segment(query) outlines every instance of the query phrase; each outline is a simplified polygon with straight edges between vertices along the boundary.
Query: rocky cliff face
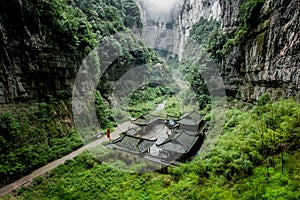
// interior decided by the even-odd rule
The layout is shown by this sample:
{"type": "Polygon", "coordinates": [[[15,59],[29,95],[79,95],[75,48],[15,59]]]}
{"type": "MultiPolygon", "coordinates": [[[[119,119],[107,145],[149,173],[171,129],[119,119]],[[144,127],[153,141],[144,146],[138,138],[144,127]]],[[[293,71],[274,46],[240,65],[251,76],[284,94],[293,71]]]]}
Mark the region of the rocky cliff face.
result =
{"type": "Polygon", "coordinates": [[[192,0],[180,0],[176,1],[171,5],[167,8],[160,8],[154,4],[147,0],[136,0],[141,10],[141,16],[144,26],[144,32],[143,37],[145,42],[156,49],[165,51],[167,55],[174,54],[180,57],[182,53],[185,41],[188,36],[192,26],[194,24],[202,17],[206,19],[219,19],[220,11],[220,6],[218,0],[198,0],[200,1],[192,0]]]}
{"type": "MultiPolygon", "coordinates": [[[[227,90],[230,94],[239,93],[244,100],[252,101],[258,98],[263,93],[269,93],[275,99],[280,97],[299,96],[300,84],[300,0],[266,0],[255,19],[258,22],[250,32],[245,42],[238,46],[234,47],[227,57],[223,67],[223,74],[227,90]]],[[[228,33],[232,33],[236,30],[239,23],[239,7],[245,0],[220,0],[222,21],[223,30],[228,33]]]]}
{"type": "MultiPolygon", "coordinates": [[[[25,0],[8,0],[0,2],[0,103],[5,103],[17,100],[25,100],[29,98],[42,98],[47,95],[70,90],[80,61],[61,44],[60,36],[53,32],[53,27],[46,26],[42,19],[30,12],[35,9],[35,5],[25,0]]],[[[300,56],[299,52],[300,46],[300,10],[300,0],[266,0],[256,16],[258,23],[253,26],[245,41],[241,45],[233,47],[223,63],[222,71],[227,90],[231,94],[239,93],[244,100],[254,101],[260,94],[268,92],[275,98],[282,96],[286,97],[300,95],[300,56]]],[[[185,41],[193,24],[202,17],[206,19],[221,19],[224,32],[231,34],[235,33],[239,24],[239,9],[246,0],[178,0],[168,8],[160,9],[146,0],[136,0],[140,9],[144,28],[143,36],[146,42],[151,46],[166,52],[167,57],[172,53],[181,57],[185,41]]]]}
{"type": "MultiPolygon", "coordinates": [[[[222,64],[222,72],[228,95],[239,95],[245,100],[250,101],[254,101],[263,93],[269,93],[275,99],[281,97],[300,96],[300,66],[300,56],[299,52],[300,48],[300,10],[300,0],[266,0],[254,15],[251,29],[242,43],[234,46],[226,57],[222,64]]],[[[222,23],[222,27],[224,32],[229,35],[235,34],[240,24],[240,7],[246,2],[252,2],[249,0],[213,0],[207,1],[203,0],[197,1],[190,0],[178,1],[172,5],[172,9],[159,9],[148,1],[140,0],[136,0],[141,10],[144,27],[144,40],[153,47],[181,56],[184,44],[191,28],[201,17],[208,19],[220,19],[222,23]]]]}
{"type": "Polygon", "coordinates": [[[71,90],[72,80],[76,71],[76,61],[72,54],[61,48],[57,40],[59,36],[54,34],[51,29],[53,27],[48,27],[41,23],[41,19],[32,15],[30,6],[35,6],[25,1],[20,0],[0,1],[0,90],[0,103],[5,103],[16,100],[25,100],[29,98],[40,98],[49,94],[54,94],[61,90],[71,90]]]}

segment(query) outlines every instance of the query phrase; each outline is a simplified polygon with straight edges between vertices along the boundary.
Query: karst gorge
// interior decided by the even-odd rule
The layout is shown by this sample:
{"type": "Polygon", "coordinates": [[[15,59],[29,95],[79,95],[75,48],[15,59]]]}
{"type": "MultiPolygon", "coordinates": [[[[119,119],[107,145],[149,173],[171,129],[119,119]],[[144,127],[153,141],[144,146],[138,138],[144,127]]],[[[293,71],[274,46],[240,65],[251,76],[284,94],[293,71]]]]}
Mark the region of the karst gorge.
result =
{"type": "Polygon", "coordinates": [[[175,199],[292,199],[300,199],[300,104],[300,0],[84,0],[0,0],[0,199],[175,199]]]}

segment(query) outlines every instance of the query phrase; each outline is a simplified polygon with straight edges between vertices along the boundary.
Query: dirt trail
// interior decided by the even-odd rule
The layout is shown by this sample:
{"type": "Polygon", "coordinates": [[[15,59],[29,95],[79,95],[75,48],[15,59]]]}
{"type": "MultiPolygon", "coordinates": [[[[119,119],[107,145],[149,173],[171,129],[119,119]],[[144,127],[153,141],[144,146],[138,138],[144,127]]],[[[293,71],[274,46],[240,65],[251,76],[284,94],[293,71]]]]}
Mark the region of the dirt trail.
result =
{"type": "Polygon", "coordinates": [[[162,116],[167,114],[165,112],[164,109],[167,101],[165,99],[164,101],[157,105],[156,109],[151,113],[150,114],[157,116],[162,116]]]}
{"type": "Polygon", "coordinates": [[[163,102],[158,105],[156,111],[159,112],[163,110],[165,106],[166,102],[166,100],[163,101],[163,102]]]}

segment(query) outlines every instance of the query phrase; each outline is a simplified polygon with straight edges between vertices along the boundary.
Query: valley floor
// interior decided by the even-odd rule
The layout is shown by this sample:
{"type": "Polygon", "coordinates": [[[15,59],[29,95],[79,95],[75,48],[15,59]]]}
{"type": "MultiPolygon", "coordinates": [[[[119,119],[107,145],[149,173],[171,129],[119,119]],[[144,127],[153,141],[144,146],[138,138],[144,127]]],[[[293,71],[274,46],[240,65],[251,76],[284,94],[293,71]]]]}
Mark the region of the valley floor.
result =
{"type": "MultiPolygon", "coordinates": [[[[300,199],[300,150],[300,105],[292,100],[284,100],[272,103],[258,101],[257,105],[250,109],[246,109],[239,103],[228,110],[226,122],[215,146],[211,151],[201,153],[193,162],[182,164],[176,167],[168,167],[168,173],[163,174],[155,172],[140,174],[135,174],[123,172],[117,169],[127,164],[120,162],[115,163],[114,168],[109,167],[103,163],[101,164],[86,152],[58,167],[43,176],[36,178],[30,186],[21,188],[2,198],[6,200],[11,199],[88,199],[132,199],[136,200],[153,199],[176,199],[242,199],[246,200],[255,199],[293,200],[300,199]]],[[[136,165],[134,167],[141,167],[136,165]]]]}

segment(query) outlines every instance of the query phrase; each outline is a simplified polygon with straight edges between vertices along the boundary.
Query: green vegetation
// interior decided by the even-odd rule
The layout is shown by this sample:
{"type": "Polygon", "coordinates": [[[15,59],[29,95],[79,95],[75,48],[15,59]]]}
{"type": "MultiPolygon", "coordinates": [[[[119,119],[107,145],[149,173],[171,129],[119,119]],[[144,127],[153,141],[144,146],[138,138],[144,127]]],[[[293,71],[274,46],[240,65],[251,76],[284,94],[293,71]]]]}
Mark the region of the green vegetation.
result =
{"type": "Polygon", "coordinates": [[[201,19],[196,23],[194,24],[190,33],[190,39],[192,39],[192,41],[190,40],[189,42],[196,42],[199,44],[204,44],[207,42],[207,38],[211,33],[215,29],[220,27],[220,22],[213,20],[211,20],[209,21],[203,18],[199,18],[201,19]]]}
{"type": "MultiPolygon", "coordinates": [[[[300,105],[291,99],[272,103],[269,95],[262,95],[255,105],[252,109],[240,102],[228,105],[226,122],[220,135],[216,140],[216,145],[209,151],[201,151],[193,162],[188,162],[177,167],[169,167],[165,174],[155,172],[142,174],[132,174],[119,171],[100,163],[87,152],[65,163],[44,176],[36,178],[30,186],[19,189],[13,195],[8,195],[3,199],[152,199],[284,199],[300,199],[300,170],[300,105]]],[[[42,21],[52,27],[60,45],[70,51],[75,52],[75,56],[82,57],[91,51],[98,41],[104,41],[103,49],[109,48],[112,52],[103,51],[101,55],[95,56],[96,62],[111,66],[103,75],[95,95],[96,114],[102,128],[114,127],[114,116],[122,116],[123,111],[128,109],[131,116],[137,117],[154,110],[158,104],[166,100],[165,111],[172,116],[182,116],[184,96],[190,95],[185,93],[176,96],[171,92],[174,88],[147,85],[137,90],[130,98],[128,107],[112,112],[105,98],[111,94],[113,86],[120,77],[133,67],[147,63],[159,62],[157,54],[150,50],[125,27],[138,28],[142,27],[137,6],[133,1],[109,0],[99,1],[35,0],[33,5],[26,5],[28,9],[34,10],[33,15],[38,15],[42,21]],[[122,31],[129,33],[119,40],[105,37],[122,31]],[[108,63],[111,56],[118,57],[112,63],[108,63]],[[128,47],[133,47],[139,50],[131,51],[128,47]]],[[[17,105],[17,108],[10,108],[0,114],[0,185],[6,184],[57,158],[61,157],[82,145],[76,132],[72,130],[73,126],[69,103],[51,98],[49,100],[37,103],[17,105]]],[[[186,59],[175,64],[189,82],[196,95],[200,109],[210,110],[210,101],[208,88],[201,74],[201,70],[210,68],[213,60],[205,53],[209,52],[213,58],[220,61],[233,45],[240,45],[249,36],[250,30],[261,22],[253,19],[263,4],[263,0],[247,0],[241,8],[241,23],[235,35],[230,39],[222,33],[218,22],[201,19],[193,28],[186,49],[193,49],[193,45],[201,46],[201,51],[187,51],[186,59]]],[[[122,161],[115,163],[115,167],[125,165],[122,161]]],[[[60,95],[65,96],[64,91],[59,91],[60,95]]],[[[140,168],[142,164],[133,167],[140,168]]],[[[205,6],[210,2],[204,1],[205,6]]],[[[108,157],[112,155],[104,153],[108,157]]]]}
{"type": "Polygon", "coordinates": [[[129,103],[128,107],[128,111],[133,118],[137,118],[150,112],[155,110],[157,107],[157,105],[163,101],[167,92],[167,88],[161,87],[156,87],[146,86],[139,90],[135,91],[131,97],[129,103]]]}
{"type": "Polygon", "coordinates": [[[0,168],[0,178],[1,176],[0,187],[10,182],[30,173],[31,171],[65,155],[73,151],[82,145],[81,141],[77,134],[72,128],[73,126],[68,103],[61,101],[55,102],[47,102],[43,102],[31,104],[19,104],[0,114],[0,168]]]}
{"type": "MultiPolygon", "coordinates": [[[[240,109],[233,106],[227,111],[227,119],[221,134],[214,148],[208,152],[201,152],[195,161],[176,167],[170,167],[167,174],[159,174],[155,172],[142,174],[131,174],[112,169],[104,164],[99,164],[88,154],[83,154],[52,171],[50,174],[35,180],[31,186],[17,190],[16,196],[20,199],[89,199],[93,198],[104,199],[296,199],[300,199],[299,184],[300,155],[299,151],[300,127],[300,105],[290,99],[273,103],[259,104],[250,110],[241,104],[240,109]]],[[[268,102],[268,97],[264,96],[259,102],[268,102]]],[[[14,199],[9,194],[5,199],[14,199]]]]}
{"type": "Polygon", "coordinates": [[[115,38],[104,38],[101,43],[99,50],[100,54],[99,56],[101,63],[104,67],[108,67],[104,73],[101,77],[100,82],[98,86],[98,90],[103,94],[111,95],[113,91],[114,86],[120,79],[123,75],[131,69],[146,64],[159,62],[158,56],[156,54],[153,50],[147,48],[145,44],[141,40],[137,38],[130,32],[122,33],[115,38]]]}
{"type": "Polygon", "coordinates": [[[247,1],[241,5],[239,15],[240,15],[239,22],[239,26],[233,37],[233,38],[228,39],[222,50],[224,54],[228,54],[228,52],[233,48],[231,47],[236,46],[240,45],[245,42],[246,38],[249,37],[250,32],[259,24],[258,18],[257,17],[265,1],[266,0],[249,0],[247,1]]]}
{"type": "MultiPolygon", "coordinates": [[[[98,90],[95,94],[95,104],[97,117],[101,128],[113,127],[115,123],[106,98],[111,92],[111,85],[130,69],[136,66],[158,60],[157,56],[154,51],[148,49],[128,28],[141,28],[142,25],[138,8],[134,0],[123,1],[119,0],[107,0],[103,1],[91,0],[35,0],[24,2],[24,15],[37,21],[32,21],[36,26],[28,26],[29,31],[35,30],[39,25],[42,32],[49,31],[49,41],[54,41],[62,52],[73,55],[78,63],[101,41],[103,45],[90,62],[95,62],[97,66],[102,65],[108,65],[109,69],[105,71],[101,81],[98,86],[98,90]],[[125,37],[113,38],[109,37],[123,32],[125,37]],[[112,63],[109,61],[113,58],[112,63]]],[[[0,185],[6,184],[19,178],[37,168],[44,165],[53,160],[61,157],[74,150],[82,145],[76,132],[72,130],[73,126],[70,102],[70,93],[66,91],[57,91],[56,95],[48,100],[37,103],[29,103],[22,108],[0,114],[0,174],[1,178],[0,185]],[[64,99],[63,102],[57,99],[64,99]]],[[[96,131],[102,130],[87,130],[85,141],[91,141],[96,131]]],[[[100,69],[93,69],[95,73],[95,79],[99,79],[100,69]]],[[[85,120],[90,120],[88,115],[85,120]]]]}
{"type": "Polygon", "coordinates": [[[138,28],[142,29],[143,27],[143,25],[140,18],[140,11],[135,1],[131,0],[127,1],[124,1],[123,9],[125,10],[125,15],[124,24],[126,27],[133,28],[138,28]]]}
{"type": "Polygon", "coordinates": [[[171,96],[167,99],[165,107],[165,113],[166,111],[167,115],[177,117],[181,117],[184,113],[183,114],[183,109],[181,104],[181,100],[173,96],[171,96]]]}
{"type": "Polygon", "coordinates": [[[258,18],[260,11],[266,0],[246,0],[241,6],[239,12],[239,25],[235,33],[231,35],[226,35],[220,30],[215,30],[209,37],[209,41],[207,47],[208,52],[211,53],[212,57],[218,61],[221,61],[224,57],[226,55],[231,51],[234,46],[239,46],[245,43],[246,40],[251,37],[251,34],[256,27],[261,26],[261,28],[268,26],[268,20],[264,21],[265,19],[258,18]]]}
{"type": "MultiPolygon", "coordinates": [[[[71,152],[82,145],[81,141],[76,132],[72,130],[73,125],[69,102],[70,95],[65,91],[58,91],[55,97],[61,99],[68,99],[65,101],[60,101],[51,97],[49,101],[24,105],[25,108],[21,108],[1,114],[0,119],[0,130],[1,134],[0,139],[0,172],[1,180],[0,185],[4,185],[29,173],[33,170],[46,164],[71,152]]],[[[73,54],[79,60],[89,53],[103,37],[123,31],[127,30],[124,24],[128,17],[136,17],[137,23],[141,22],[137,19],[136,7],[133,6],[132,1],[127,1],[123,5],[123,1],[84,1],[48,0],[35,0],[31,2],[26,1],[24,7],[26,13],[34,19],[40,19],[34,23],[51,27],[51,33],[61,49],[73,54]],[[132,9],[128,12],[126,9],[132,9]]],[[[105,100],[99,92],[96,92],[95,97],[96,110],[99,122],[102,128],[111,127],[114,125],[110,110],[105,100]]],[[[132,63],[148,62],[148,61],[154,53],[143,47],[141,52],[136,52],[128,53],[117,61],[123,68],[126,63],[126,70],[132,67],[132,63]]],[[[133,34],[127,34],[130,35],[123,39],[122,44],[128,42],[132,45],[143,45],[141,42],[134,38],[133,34]]],[[[99,63],[99,57],[97,54],[94,59],[99,63]]],[[[131,27],[134,25],[126,24],[131,27]]],[[[113,45],[117,42],[109,44],[113,45]]]]}
{"type": "Polygon", "coordinates": [[[34,16],[33,19],[39,19],[42,21],[35,24],[41,23],[51,27],[52,35],[57,35],[56,40],[60,46],[74,53],[78,58],[82,57],[91,51],[97,44],[98,40],[105,36],[109,36],[119,32],[126,30],[126,26],[130,28],[140,28],[142,25],[137,7],[133,0],[123,1],[119,0],[109,1],[85,0],[81,1],[75,0],[67,1],[69,0],[34,0],[30,2],[25,2],[26,11],[29,16],[34,16]],[[133,18],[135,20],[130,23],[133,18]]]}
{"type": "MultiPolygon", "coordinates": [[[[132,118],[137,118],[146,114],[150,113],[154,115],[161,115],[165,116],[167,114],[172,114],[167,111],[167,113],[165,113],[166,110],[157,112],[156,110],[158,105],[167,99],[167,103],[172,96],[170,88],[162,86],[156,86],[146,85],[141,88],[137,89],[130,97],[128,104],[128,106],[125,102],[119,109],[115,110],[114,115],[117,119],[121,121],[125,121],[129,120],[128,115],[129,113],[132,118]],[[127,114],[124,112],[128,112],[127,114]]],[[[171,113],[173,111],[169,105],[170,109],[171,113]]]]}
{"type": "Polygon", "coordinates": [[[211,43],[206,39],[212,37],[213,34],[220,29],[220,23],[216,21],[212,20],[209,21],[203,18],[201,18],[192,28],[189,38],[185,47],[185,54],[183,58],[180,62],[176,62],[172,63],[175,67],[179,69],[183,76],[190,84],[193,91],[196,95],[198,101],[199,107],[198,109],[204,109],[210,102],[209,92],[208,90],[207,83],[214,80],[204,80],[201,74],[214,74],[214,70],[213,67],[216,67],[212,61],[212,59],[209,54],[207,48],[211,43]]]}
{"type": "MultiPolygon", "coordinates": [[[[56,40],[58,44],[61,47],[74,53],[78,56],[81,57],[88,53],[86,47],[93,48],[96,44],[96,38],[92,31],[92,25],[88,21],[85,14],[80,10],[68,5],[66,0],[34,0],[31,2],[25,2],[27,10],[26,11],[32,15],[32,19],[40,19],[42,24],[48,25],[51,29],[53,35],[57,35],[56,40]]],[[[35,22],[37,24],[41,22],[35,22]]]]}
{"type": "MultiPolygon", "coordinates": [[[[206,160],[203,162],[214,163],[214,165],[210,167],[206,166],[206,172],[223,177],[229,180],[238,180],[253,173],[253,169],[257,166],[262,165],[266,167],[266,173],[268,172],[268,168],[275,167],[276,159],[281,154],[289,149],[294,151],[296,143],[299,142],[299,131],[296,130],[299,128],[299,114],[300,108],[298,104],[290,100],[286,100],[270,104],[266,104],[262,106],[257,106],[249,112],[245,113],[236,109],[232,109],[227,113],[228,119],[224,126],[224,133],[219,137],[217,146],[203,158],[206,160]]],[[[277,164],[276,167],[280,169],[277,164]]]]}
{"type": "Polygon", "coordinates": [[[111,128],[116,125],[112,116],[112,111],[111,109],[105,100],[104,100],[99,91],[96,91],[95,96],[95,107],[98,120],[100,125],[102,129],[111,128]]]}
{"type": "Polygon", "coordinates": [[[211,57],[215,60],[220,62],[221,61],[224,59],[226,50],[223,50],[224,46],[226,43],[228,39],[228,36],[225,35],[220,28],[212,31],[210,35],[208,37],[208,42],[206,46],[206,49],[209,54],[210,52],[211,57]]]}
{"type": "MultiPolygon", "coordinates": [[[[116,61],[111,68],[114,73],[119,75],[119,71],[115,70],[117,65],[123,72],[131,68],[136,64],[150,62],[152,58],[156,56],[154,52],[146,48],[145,45],[132,34],[127,27],[132,28],[139,28],[142,26],[137,6],[133,0],[124,1],[118,0],[104,0],[106,1],[88,0],[81,1],[75,0],[34,0],[30,1],[24,1],[23,10],[25,16],[32,21],[27,28],[34,33],[39,26],[39,31],[44,32],[48,32],[49,41],[54,41],[62,52],[73,55],[77,62],[86,56],[97,45],[99,41],[110,40],[105,37],[121,32],[128,32],[127,36],[120,41],[112,41],[109,45],[125,54],[116,61]],[[135,46],[140,51],[126,52],[128,49],[119,49],[120,45],[127,46],[135,46]],[[131,22],[132,18],[136,21],[131,22]]],[[[69,97],[70,93],[66,91],[57,91],[55,98],[51,96],[48,100],[42,100],[38,103],[29,102],[28,104],[21,104],[0,114],[0,178],[1,176],[0,187],[29,173],[33,170],[46,164],[71,152],[81,146],[82,144],[76,132],[72,129],[74,128],[69,97]]],[[[105,93],[105,87],[101,87],[101,94],[97,91],[95,95],[96,102],[95,103],[98,120],[102,128],[111,127],[115,125],[113,120],[111,111],[106,101],[103,97],[105,93]]],[[[104,56],[94,55],[95,62],[105,64],[104,56]]],[[[99,75],[99,70],[95,74],[99,75]]]]}

